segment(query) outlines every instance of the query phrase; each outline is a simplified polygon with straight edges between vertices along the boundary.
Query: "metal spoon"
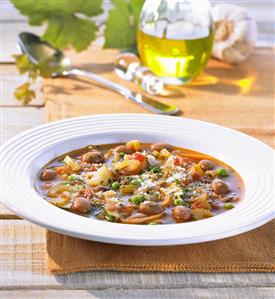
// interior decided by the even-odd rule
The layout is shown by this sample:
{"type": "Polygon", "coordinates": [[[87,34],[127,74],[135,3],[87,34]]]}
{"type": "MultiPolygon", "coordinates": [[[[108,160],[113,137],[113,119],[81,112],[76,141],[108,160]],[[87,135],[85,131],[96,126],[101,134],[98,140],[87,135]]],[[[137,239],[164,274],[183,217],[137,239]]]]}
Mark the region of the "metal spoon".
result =
{"type": "Polygon", "coordinates": [[[53,77],[64,76],[83,76],[95,81],[108,88],[117,92],[118,93],[140,105],[150,111],[155,113],[172,115],[177,113],[180,111],[176,106],[162,103],[146,95],[139,93],[132,92],[131,90],[104,78],[93,73],[82,70],[76,68],[72,68],[69,58],[65,57],[62,52],[54,48],[46,42],[41,40],[37,35],[25,32],[19,33],[19,39],[18,44],[23,53],[27,54],[31,62],[35,64],[39,64],[43,69],[44,72],[53,77]]]}

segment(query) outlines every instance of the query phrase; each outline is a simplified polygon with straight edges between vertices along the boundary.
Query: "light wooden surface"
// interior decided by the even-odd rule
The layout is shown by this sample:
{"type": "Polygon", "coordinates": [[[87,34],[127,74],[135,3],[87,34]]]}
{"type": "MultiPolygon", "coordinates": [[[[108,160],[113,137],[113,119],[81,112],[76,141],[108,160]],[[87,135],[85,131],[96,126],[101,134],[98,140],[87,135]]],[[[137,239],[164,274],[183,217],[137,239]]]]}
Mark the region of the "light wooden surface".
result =
{"type": "MultiPolygon", "coordinates": [[[[0,285],[1,283],[0,298],[103,298],[142,298],[146,299],[163,298],[256,298],[275,298],[275,275],[271,273],[232,273],[228,274],[218,273],[214,274],[188,273],[143,273],[101,272],[76,273],[58,276],[48,274],[46,265],[45,252],[45,230],[24,220],[20,219],[1,204],[0,208],[1,230],[0,266],[1,268],[0,285]]],[[[0,106],[1,136],[1,143],[9,139],[14,135],[20,132],[43,123],[47,120],[41,92],[32,107],[21,107],[12,95],[14,87],[22,81],[15,69],[14,64],[0,64],[1,70],[0,78],[1,100],[0,106]]],[[[11,24],[1,37],[1,44],[6,41],[1,57],[2,61],[11,62],[10,55],[15,49],[14,43],[17,32],[28,29],[25,18],[19,16],[14,10],[9,9],[7,14],[1,16],[2,21],[11,24]]],[[[8,1],[3,0],[0,5],[10,5],[8,1]]]]}

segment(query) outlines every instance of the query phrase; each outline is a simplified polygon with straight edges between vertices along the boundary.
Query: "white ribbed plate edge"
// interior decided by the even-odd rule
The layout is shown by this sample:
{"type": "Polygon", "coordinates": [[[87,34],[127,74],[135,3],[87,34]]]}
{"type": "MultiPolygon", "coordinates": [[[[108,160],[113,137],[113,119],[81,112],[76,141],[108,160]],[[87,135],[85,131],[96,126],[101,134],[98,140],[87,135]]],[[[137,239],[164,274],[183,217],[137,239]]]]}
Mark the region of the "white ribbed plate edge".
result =
{"type": "Polygon", "coordinates": [[[274,150],[258,140],[237,131],[213,124],[192,119],[167,116],[162,116],[143,114],[105,114],[67,119],[60,121],[46,124],[24,132],[14,137],[0,147],[1,161],[0,169],[1,181],[1,200],[8,208],[21,217],[50,230],[75,237],[102,242],[129,245],[146,245],[150,246],[188,244],[203,242],[225,238],[249,231],[266,223],[274,218],[274,150]],[[74,149],[80,148],[89,144],[100,144],[127,141],[131,139],[139,139],[144,142],[165,142],[175,145],[199,151],[215,157],[235,168],[242,177],[245,184],[245,195],[243,200],[236,208],[215,217],[190,223],[149,226],[151,225],[131,225],[105,222],[87,218],[62,210],[48,203],[38,195],[34,188],[34,179],[40,168],[53,158],[74,149]]]}

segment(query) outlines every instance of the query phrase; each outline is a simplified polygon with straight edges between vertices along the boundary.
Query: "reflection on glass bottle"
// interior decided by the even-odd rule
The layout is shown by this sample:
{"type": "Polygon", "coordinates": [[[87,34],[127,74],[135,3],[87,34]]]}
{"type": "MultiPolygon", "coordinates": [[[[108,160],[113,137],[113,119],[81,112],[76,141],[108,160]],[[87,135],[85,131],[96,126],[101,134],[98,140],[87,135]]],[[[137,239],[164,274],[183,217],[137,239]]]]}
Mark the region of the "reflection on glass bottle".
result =
{"type": "Polygon", "coordinates": [[[181,84],[190,81],[202,71],[206,64],[210,56],[213,42],[213,33],[212,20],[210,12],[210,6],[208,0],[184,0],[180,1],[172,0],[167,1],[163,0],[146,0],[141,13],[138,36],[138,49],[142,62],[150,68],[154,74],[162,78],[166,84],[181,84]]]}

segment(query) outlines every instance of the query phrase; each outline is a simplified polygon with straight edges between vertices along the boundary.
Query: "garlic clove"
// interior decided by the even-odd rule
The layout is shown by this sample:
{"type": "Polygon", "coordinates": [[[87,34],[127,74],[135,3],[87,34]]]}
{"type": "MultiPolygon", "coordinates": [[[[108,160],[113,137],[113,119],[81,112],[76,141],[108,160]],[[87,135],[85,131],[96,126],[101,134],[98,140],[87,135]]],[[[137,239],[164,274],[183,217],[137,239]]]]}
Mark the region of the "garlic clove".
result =
{"type": "Polygon", "coordinates": [[[247,9],[239,6],[228,4],[221,4],[215,6],[212,11],[214,22],[215,33],[212,54],[215,57],[221,60],[234,64],[239,63],[246,59],[252,51],[257,39],[257,29],[256,22],[250,14],[247,9]]]}

